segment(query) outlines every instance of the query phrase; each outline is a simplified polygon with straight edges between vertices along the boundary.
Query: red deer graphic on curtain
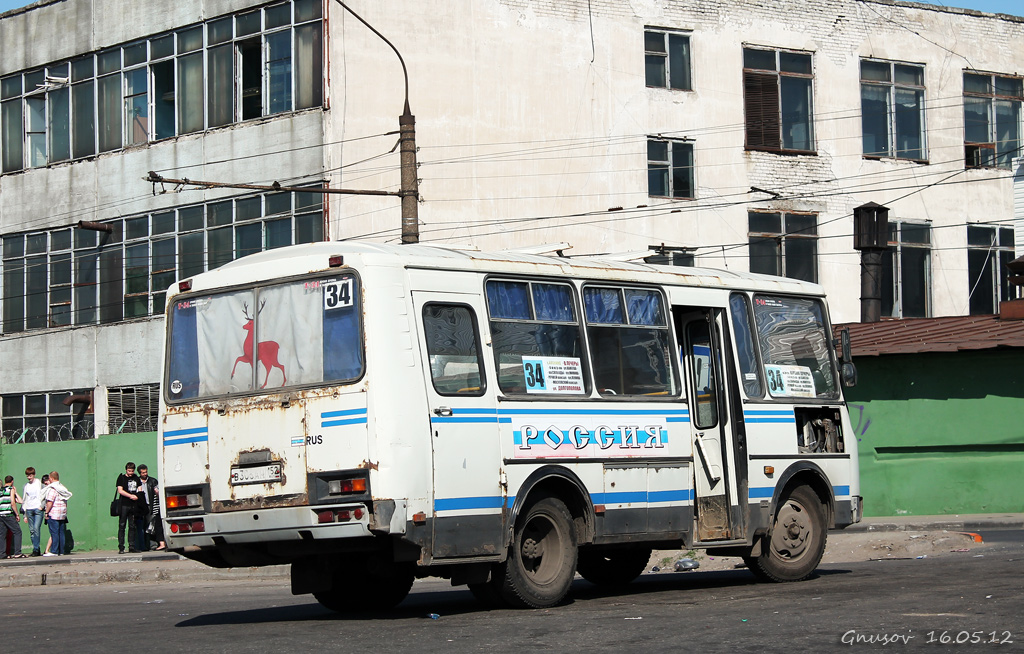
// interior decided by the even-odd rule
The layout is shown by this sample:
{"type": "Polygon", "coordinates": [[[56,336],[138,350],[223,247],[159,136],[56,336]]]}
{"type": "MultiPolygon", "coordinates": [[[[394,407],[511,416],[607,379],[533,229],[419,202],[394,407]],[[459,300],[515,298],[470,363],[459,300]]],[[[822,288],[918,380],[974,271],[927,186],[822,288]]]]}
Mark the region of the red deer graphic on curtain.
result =
{"type": "MultiPolygon", "coordinates": [[[[286,375],[284,366],[278,360],[280,345],[274,341],[260,341],[256,353],[256,360],[266,369],[266,378],[261,388],[265,388],[269,380],[269,374],[274,367],[281,369],[283,378],[282,385],[286,384],[286,375]]],[[[243,315],[247,321],[242,327],[247,333],[243,346],[244,354],[236,359],[231,374],[233,379],[238,363],[246,363],[255,368],[253,356],[254,342],[254,317],[249,317],[247,304],[243,304],[243,315]]],[[[267,300],[264,300],[257,311],[257,315],[262,312],[267,300]]]]}

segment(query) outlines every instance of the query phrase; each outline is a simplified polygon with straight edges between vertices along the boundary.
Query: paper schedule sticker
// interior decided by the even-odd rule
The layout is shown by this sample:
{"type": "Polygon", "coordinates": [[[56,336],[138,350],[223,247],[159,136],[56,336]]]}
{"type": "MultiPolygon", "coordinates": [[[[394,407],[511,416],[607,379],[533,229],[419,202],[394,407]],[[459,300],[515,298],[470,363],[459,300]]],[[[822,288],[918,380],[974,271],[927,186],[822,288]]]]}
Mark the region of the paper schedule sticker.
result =
{"type": "Polygon", "coordinates": [[[585,394],[580,358],[564,357],[524,357],[522,361],[527,393],[578,394],[585,394]]]}

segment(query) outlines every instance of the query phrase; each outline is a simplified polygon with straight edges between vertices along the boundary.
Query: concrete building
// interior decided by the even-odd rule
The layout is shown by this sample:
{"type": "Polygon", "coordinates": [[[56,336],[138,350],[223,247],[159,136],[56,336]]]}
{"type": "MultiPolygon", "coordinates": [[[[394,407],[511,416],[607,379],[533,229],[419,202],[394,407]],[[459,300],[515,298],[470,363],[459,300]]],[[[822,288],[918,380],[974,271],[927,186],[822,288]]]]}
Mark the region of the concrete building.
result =
{"type": "MultiPolygon", "coordinates": [[[[1024,19],[894,0],[695,0],[477,0],[471,3],[351,0],[351,7],[393,43],[408,65],[409,98],[417,123],[420,241],[500,249],[568,241],[570,254],[634,252],[665,244],[659,258],[677,264],[769,272],[818,281],[828,290],[836,323],[859,316],[859,257],[852,247],[852,209],[871,200],[891,208],[883,313],[897,317],[991,314],[1010,293],[1002,269],[1014,255],[1012,160],[1020,150],[1024,19]]],[[[163,291],[173,281],[260,249],[320,239],[361,238],[397,241],[401,220],[397,197],[206,188],[145,182],[150,170],[171,179],[397,191],[400,182],[396,132],[405,94],[401,65],[389,47],[334,0],[183,0],[165,4],[118,0],[45,0],[0,16],[0,409],[5,442],[55,440],[105,433],[152,430],[160,365],[163,291]]]]}

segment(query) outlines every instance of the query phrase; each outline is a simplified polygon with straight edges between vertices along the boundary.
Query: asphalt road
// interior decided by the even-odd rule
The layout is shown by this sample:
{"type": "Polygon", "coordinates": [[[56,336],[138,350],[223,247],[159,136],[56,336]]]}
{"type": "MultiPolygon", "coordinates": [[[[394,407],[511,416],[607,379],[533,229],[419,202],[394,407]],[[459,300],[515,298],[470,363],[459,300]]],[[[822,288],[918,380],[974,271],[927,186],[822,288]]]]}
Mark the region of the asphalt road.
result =
{"type": "Polygon", "coordinates": [[[291,596],[287,583],[217,582],[193,585],[174,583],[6,589],[0,596],[0,629],[4,642],[20,649],[58,648],[66,652],[105,651],[128,647],[153,652],[176,651],[289,652],[295,651],[388,652],[720,652],[791,652],[883,649],[890,650],[1024,651],[1024,540],[1020,531],[983,533],[990,544],[982,553],[824,565],[813,579],[796,584],[759,584],[746,570],[645,574],[624,592],[608,593],[578,579],[566,605],[542,611],[485,610],[465,591],[434,580],[417,582],[410,597],[391,614],[340,616],[321,608],[310,596],[291,596]]]}

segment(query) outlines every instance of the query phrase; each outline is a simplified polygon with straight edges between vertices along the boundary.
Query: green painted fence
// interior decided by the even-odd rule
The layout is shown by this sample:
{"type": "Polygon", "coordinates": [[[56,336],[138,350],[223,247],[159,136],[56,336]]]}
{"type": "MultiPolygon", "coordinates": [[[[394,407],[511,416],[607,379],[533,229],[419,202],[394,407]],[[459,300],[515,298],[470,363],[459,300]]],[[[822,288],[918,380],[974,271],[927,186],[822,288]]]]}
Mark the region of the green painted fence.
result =
{"type": "MultiPolygon", "coordinates": [[[[0,476],[13,475],[20,494],[26,480],[24,472],[28,466],[34,467],[39,478],[53,470],[59,471],[61,482],[74,494],[68,503],[68,529],[74,537],[74,551],[101,550],[116,550],[118,519],[109,516],[109,503],[114,496],[116,480],[127,461],[148,465],[151,476],[160,479],[155,432],[144,433],[107,435],[95,439],[50,443],[34,443],[0,446],[0,476]]],[[[21,522],[23,551],[27,553],[32,550],[28,526],[21,522]]],[[[49,533],[43,523],[41,539],[44,546],[49,533]]]]}
{"type": "Polygon", "coordinates": [[[1024,512],[1024,404],[1024,352],[1017,350],[991,350],[862,357],[857,360],[859,386],[845,391],[860,450],[861,487],[867,516],[1024,512]]]}

